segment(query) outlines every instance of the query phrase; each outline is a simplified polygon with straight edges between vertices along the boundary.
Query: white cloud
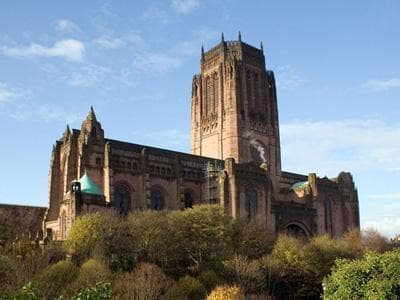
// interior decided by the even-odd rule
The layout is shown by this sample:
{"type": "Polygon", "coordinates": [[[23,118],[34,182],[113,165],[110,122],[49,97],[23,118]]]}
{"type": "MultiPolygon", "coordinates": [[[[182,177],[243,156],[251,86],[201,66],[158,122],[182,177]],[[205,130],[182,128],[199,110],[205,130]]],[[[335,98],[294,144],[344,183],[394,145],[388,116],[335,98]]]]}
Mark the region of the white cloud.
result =
{"type": "MultiPolygon", "coordinates": [[[[400,202],[400,192],[395,193],[381,194],[370,195],[367,197],[371,199],[382,200],[399,200],[400,202]]],[[[400,206],[399,207],[400,209],[400,206]]]]}
{"type": "Polygon", "coordinates": [[[164,73],[170,70],[182,66],[182,59],[179,58],[172,55],[162,53],[158,53],[144,52],[137,55],[133,62],[133,67],[140,71],[149,72],[164,73]]]}
{"type": "Polygon", "coordinates": [[[317,171],[320,175],[324,175],[335,176],[339,171],[344,170],[358,171],[363,170],[375,170],[396,171],[400,171],[400,123],[389,123],[378,120],[345,120],[343,121],[317,122],[301,122],[297,121],[289,123],[281,124],[282,154],[285,169],[301,172],[317,171]]]}
{"type": "Polygon", "coordinates": [[[171,22],[171,19],[167,12],[163,9],[153,4],[145,9],[141,15],[141,19],[144,21],[148,21],[152,22],[155,21],[160,24],[165,25],[171,22]]]}
{"type": "Polygon", "coordinates": [[[111,70],[105,67],[97,65],[91,65],[93,64],[84,66],[78,70],[73,72],[70,74],[63,77],[68,84],[73,86],[86,87],[94,86],[103,80],[107,74],[111,73],[111,70]]]}
{"type": "Polygon", "coordinates": [[[10,86],[4,83],[0,82],[0,104],[3,103],[9,103],[14,101],[15,100],[24,96],[24,92],[19,89],[10,87],[10,86]]]}
{"type": "Polygon", "coordinates": [[[304,77],[290,65],[285,65],[278,68],[276,73],[277,85],[281,89],[285,89],[289,90],[294,89],[298,87],[304,83],[305,81],[304,77]]]}
{"type": "Polygon", "coordinates": [[[65,33],[79,32],[80,30],[80,28],[73,22],[69,20],[63,19],[61,19],[56,21],[55,27],[57,31],[65,33]]]}
{"type": "Polygon", "coordinates": [[[400,88],[400,78],[394,78],[390,79],[384,79],[370,80],[362,84],[361,87],[366,90],[375,92],[380,91],[384,91],[395,88],[400,88]]]}
{"type": "Polygon", "coordinates": [[[79,62],[83,60],[83,56],[85,51],[85,47],[83,43],[77,40],[73,39],[65,39],[57,42],[51,47],[46,47],[32,42],[29,46],[25,47],[2,47],[2,51],[4,55],[12,57],[57,57],[65,59],[69,61],[74,61],[79,62]]]}
{"type": "Polygon", "coordinates": [[[199,8],[200,4],[200,1],[198,0],[172,0],[171,3],[172,8],[178,13],[183,14],[191,13],[192,12],[198,8],[199,8]]]}
{"type": "Polygon", "coordinates": [[[109,49],[116,49],[121,47],[129,43],[130,44],[141,47],[145,45],[145,41],[143,39],[139,34],[132,32],[125,34],[120,37],[114,37],[109,35],[105,35],[100,37],[93,40],[94,43],[104,48],[109,49]]]}
{"type": "Polygon", "coordinates": [[[372,228],[376,230],[380,233],[392,239],[395,235],[400,233],[400,218],[398,217],[382,217],[384,218],[366,220],[360,225],[364,229],[372,228]]]}

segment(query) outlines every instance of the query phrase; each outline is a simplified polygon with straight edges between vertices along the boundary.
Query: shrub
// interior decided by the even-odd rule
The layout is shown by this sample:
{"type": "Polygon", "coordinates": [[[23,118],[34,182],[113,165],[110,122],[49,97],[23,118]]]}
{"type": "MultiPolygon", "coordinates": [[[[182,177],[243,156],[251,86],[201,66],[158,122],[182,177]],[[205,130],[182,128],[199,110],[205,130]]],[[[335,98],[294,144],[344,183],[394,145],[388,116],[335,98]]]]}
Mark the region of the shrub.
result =
{"type": "Polygon", "coordinates": [[[160,299],[172,285],[173,281],[167,277],[159,267],[153,264],[145,263],[139,263],[132,273],[125,273],[118,276],[114,282],[114,295],[116,299],[135,299],[139,300],[144,299],[160,299]]]}
{"type": "Polygon", "coordinates": [[[241,256],[236,256],[229,260],[224,262],[227,274],[229,279],[237,284],[242,287],[245,293],[262,293],[265,287],[266,283],[266,277],[263,271],[263,267],[261,263],[257,260],[251,260],[245,257],[241,256]]]}
{"type": "Polygon", "coordinates": [[[209,292],[216,286],[221,283],[221,278],[212,270],[206,270],[202,272],[201,273],[197,278],[202,284],[206,289],[208,293],[209,292]]]}
{"type": "Polygon", "coordinates": [[[33,285],[39,289],[42,299],[54,299],[62,295],[66,287],[74,281],[78,275],[80,269],[70,262],[66,261],[61,261],[57,263],[48,267],[41,272],[38,276],[34,278],[33,285]]]}
{"type": "Polygon", "coordinates": [[[112,289],[111,284],[107,282],[108,283],[99,283],[97,284],[93,287],[85,288],[87,289],[82,292],[81,292],[71,299],[74,300],[111,300],[112,298],[112,289]]]}
{"type": "Polygon", "coordinates": [[[245,300],[245,297],[243,292],[240,287],[236,286],[218,286],[213,290],[207,298],[207,300],[245,300]]]}
{"type": "Polygon", "coordinates": [[[16,290],[18,288],[17,283],[17,270],[13,262],[10,258],[6,256],[0,255],[0,295],[3,294],[4,296],[10,294],[16,290]]]}
{"type": "Polygon", "coordinates": [[[187,275],[183,277],[178,281],[178,287],[182,290],[184,295],[186,295],[188,299],[199,300],[201,300],[205,298],[206,294],[206,290],[199,280],[190,276],[187,275]]]}
{"type": "Polygon", "coordinates": [[[111,278],[111,273],[108,268],[105,264],[95,260],[96,259],[90,259],[81,266],[79,274],[73,283],[67,288],[66,295],[72,296],[88,288],[94,287],[98,283],[104,282],[108,282],[111,278]]]}

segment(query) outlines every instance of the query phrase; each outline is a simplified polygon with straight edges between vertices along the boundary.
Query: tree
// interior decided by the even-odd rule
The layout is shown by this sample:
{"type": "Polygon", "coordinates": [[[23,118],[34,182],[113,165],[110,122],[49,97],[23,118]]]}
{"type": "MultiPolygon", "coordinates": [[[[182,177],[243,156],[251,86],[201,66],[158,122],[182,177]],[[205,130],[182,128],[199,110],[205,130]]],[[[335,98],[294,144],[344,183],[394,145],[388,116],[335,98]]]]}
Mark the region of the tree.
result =
{"type": "Polygon", "coordinates": [[[367,229],[362,231],[362,244],[365,250],[368,251],[376,252],[381,253],[388,251],[392,249],[392,246],[388,238],[385,237],[380,234],[377,230],[373,229],[367,229]]]}
{"type": "Polygon", "coordinates": [[[382,254],[374,253],[368,253],[361,259],[351,261],[351,260],[340,259],[336,261],[336,265],[331,275],[325,278],[323,282],[324,292],[324,299],[397,299],[400,295],[400,250],[396,250],[391,252],[387,252],[382,254]]]}
{"type": "Polygon", "coordinates": [[[97,242],[99,241],[101,234],[102,225],[104,218],[100,213],[91,213],[83,216],[75,220],[74,224],[71,229],[67,239],[64,243],[64,246],[67,251],[75,257],[78,261],[82,261],[92,255],[97,242]]]}

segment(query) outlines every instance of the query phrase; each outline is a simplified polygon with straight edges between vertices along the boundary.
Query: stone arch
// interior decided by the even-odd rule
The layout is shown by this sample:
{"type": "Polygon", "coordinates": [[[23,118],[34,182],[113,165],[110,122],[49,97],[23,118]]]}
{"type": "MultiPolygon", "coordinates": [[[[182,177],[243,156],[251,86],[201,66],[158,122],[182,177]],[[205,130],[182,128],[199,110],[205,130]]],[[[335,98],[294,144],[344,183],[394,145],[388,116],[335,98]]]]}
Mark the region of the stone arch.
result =
{"type": "Polygon", "coordinates": [[[190,188],[186,188],[184,191],[183,196],[183,208],[192,208],[192,206],[196,203],[197,197],[196,193],[190,188]]]}
{"type": "Polygon", "coordinates": [[[123,181],[118,181],[114,186],[114,192],[113,205],[117,212],[122,215],[126,215],[130,210],[132,205],[132,192],[133,190],[127,182],[123,181]]]}
{"type": "Polygon", "coordinates": [[[150,192],[150,207],[148,208],[155,210],[161,210],[165,208],[166,204],[166,200],[167,194],[165,190],[162,186],[158,185],[155,185],[151,187],[150,192]]]}
{"type": "Polygon", "coordinates": [[[310,232],[307,227],[306,225],[301,222],[297,221],[287,223],[284,227],[284,231],[285,229],[286,233],[293,235],[297,237],[305,238],[309,238],[310,236],[310,232]]]}

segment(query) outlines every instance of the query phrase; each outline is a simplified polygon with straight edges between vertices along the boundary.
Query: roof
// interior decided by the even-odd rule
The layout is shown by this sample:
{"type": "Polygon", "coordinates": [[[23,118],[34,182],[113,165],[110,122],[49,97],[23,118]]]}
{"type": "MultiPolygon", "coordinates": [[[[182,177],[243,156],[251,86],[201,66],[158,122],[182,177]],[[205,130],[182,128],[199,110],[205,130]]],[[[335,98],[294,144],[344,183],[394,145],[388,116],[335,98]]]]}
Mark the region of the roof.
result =
{"type": "Polygon", "coordinates": [[[82,193],[98,195],[103,195],[103,193],[100,189],[92,180],[86,173],[77,181],[80,182],[81,187],[81,191],[82,193]]]}
{"type": "Polygon", "coordinates": [[[290,189],[295,190],[300,190],[304,189],[309,186],[309,185],[308,181],[301,181],[303,182],[298,182],[294,184],[290,187],[290,189]]]}

